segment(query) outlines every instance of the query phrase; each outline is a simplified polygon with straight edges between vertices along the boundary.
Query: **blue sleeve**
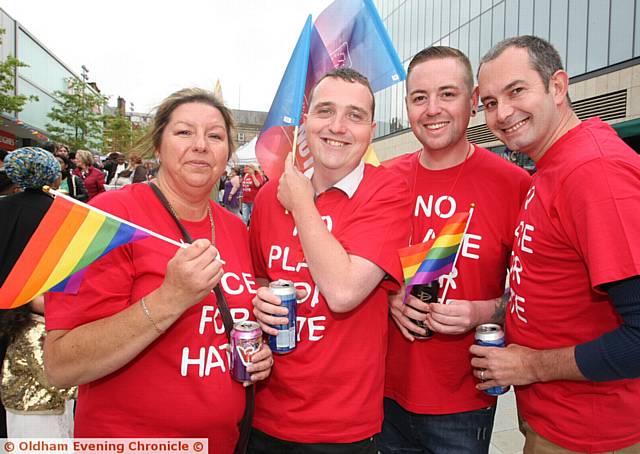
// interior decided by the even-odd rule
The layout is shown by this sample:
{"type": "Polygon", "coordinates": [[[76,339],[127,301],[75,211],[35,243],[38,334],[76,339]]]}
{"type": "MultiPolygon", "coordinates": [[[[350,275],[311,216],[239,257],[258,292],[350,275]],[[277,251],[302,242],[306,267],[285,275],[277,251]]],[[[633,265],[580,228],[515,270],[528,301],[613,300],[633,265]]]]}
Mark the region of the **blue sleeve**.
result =
{"type": "Polygon", "coordinates": [[[586,378],[593,381],[605,381],[640,377],[640,275],[634,277],[602,286],[607,292],[616,310],[623,320],[622,324],[616,329],[603,335],[592,341],[576,346],[575,351],[575,358],[579,369],[586,378]]]}

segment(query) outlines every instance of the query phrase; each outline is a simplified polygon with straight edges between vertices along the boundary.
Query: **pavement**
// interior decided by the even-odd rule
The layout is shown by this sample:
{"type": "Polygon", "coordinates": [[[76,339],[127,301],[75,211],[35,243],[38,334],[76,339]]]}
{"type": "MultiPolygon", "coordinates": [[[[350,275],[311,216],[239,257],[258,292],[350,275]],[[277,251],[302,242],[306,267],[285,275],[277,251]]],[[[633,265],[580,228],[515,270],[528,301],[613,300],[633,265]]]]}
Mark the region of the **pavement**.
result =
{"type": "Polygon", "coordinates": [[[499,397],[497,407],[489,454],[522,454],[524,443],[524,436],[519,432],[518,426],[515,395],[512,389],[509,392],[499,397]]]}

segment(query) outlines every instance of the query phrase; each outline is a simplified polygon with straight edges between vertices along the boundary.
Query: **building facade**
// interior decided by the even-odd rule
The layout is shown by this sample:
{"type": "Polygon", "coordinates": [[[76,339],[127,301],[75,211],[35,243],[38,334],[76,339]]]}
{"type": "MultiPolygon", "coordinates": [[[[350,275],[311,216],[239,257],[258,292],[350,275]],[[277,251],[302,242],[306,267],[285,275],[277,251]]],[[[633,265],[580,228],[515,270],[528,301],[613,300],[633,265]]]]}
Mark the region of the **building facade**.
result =
{"type": "MultiPolygon", "coordinates": [[[[41,144],[49,140],[47,132],[47,124],[52,122],[47,115],[56,102],[55,91],[63,91],[68,89],[68,81],[73,78],[83,80],[80,76],[76,74],[40,42],[20,23],[7,14],[4,10],[0,9],[0,28],[5,29],[0,46],[0,59],[5,60],[9,54],[16,57],[28,66],[17,68],[14,82],[15,90],[14,94],[37,97],[37,101],[27,101],[22,111],[16,115],[10,112],[0,112],[0,149],[11,150],[24,146],[31,146],[41,144]]],[[[99,93],[96,86],[86,82],[86,89],[99,93]]]]}
{"type": "MultiPolygon", "coordinates": [[[[412,57],[420,50],[431,45],[446,45],[457,48],[468,55],[475,73],[482,56],[497,42],[512,36],[532,34],[550,41],[558,50],[571,79],[569,93],[575,111],[582,120],[596,115],[609,122],[636,151],[640,151],[640,0],[373,0],[406,69],[412,57]]],[[[378,127],[374,144],[380,160],[417,150],[420,146],[410,130],[404,103],[405,84],[397,84],[376,94],[376,120],[378,127]]],[[[481,105],[479,114],[472,118],[467,133],[470,141],[504,154],[504,147],[487,128],[481,105]]],[[[534,165],[522,155],[511,153],[506,157],[525,167],[534,165]]]]}

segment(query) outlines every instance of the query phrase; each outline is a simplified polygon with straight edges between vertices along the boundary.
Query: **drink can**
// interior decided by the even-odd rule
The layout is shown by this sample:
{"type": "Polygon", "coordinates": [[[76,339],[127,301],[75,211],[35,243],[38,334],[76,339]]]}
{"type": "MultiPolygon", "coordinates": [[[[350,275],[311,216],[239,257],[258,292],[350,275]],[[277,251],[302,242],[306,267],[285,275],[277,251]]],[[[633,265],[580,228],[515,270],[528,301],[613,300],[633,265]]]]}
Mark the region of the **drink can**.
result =
{"type": "MultiPolygon", "coordinates": [[[[411,291],[411,295],[426,303],[438,302],[437,300],[439,289],[439,280],[435,280],[428,284],[424,284],[414,285],[411,291]]],[[[415,324],[426,330],[426,335],[418,334],[420,333],[410,332],[416,339],[421,340],[430,339],[435,333],[427,327],[426,322],[421,320],[409,319],[415,324]]]]}
{"type": "MultiPolygon", "coordinates": [[[[476,345],[490,347],[496,347],[503,348],[505,347],[504,332],[501,326],[497,324],[483,324],[476,327],[475,336],[476,345]]],[[[508,391],[509,387],[507,386],[497,386],[485,390],[485,393],[495,396],[501,395],[508,391]]]]}
{"type": "Polygon", "coordinates": [[[296,346],[296,332],[297,306],[296,291],[293,281],[279,279],[270,283],[269,288],[274,295],[278,296],[281,302],[281,306],[288,308],[288,324],[278,325],[273,326],[279,333],[275,336],[269,336],[269,345],[273,353],[283,354],[288,353],[294,350],[296,346]]]}
{"type": "Polygon", "coordinates": [[[262,341],[262,331],[258,323],[253,321],[243,321],[234,324],[234,328],[231,332],[231,374],[234,379],[241,382],[250,381],[250,375],[246,368],[249,363],[250,365],[253,354],[257,353],[260,348],[262,341]]]}

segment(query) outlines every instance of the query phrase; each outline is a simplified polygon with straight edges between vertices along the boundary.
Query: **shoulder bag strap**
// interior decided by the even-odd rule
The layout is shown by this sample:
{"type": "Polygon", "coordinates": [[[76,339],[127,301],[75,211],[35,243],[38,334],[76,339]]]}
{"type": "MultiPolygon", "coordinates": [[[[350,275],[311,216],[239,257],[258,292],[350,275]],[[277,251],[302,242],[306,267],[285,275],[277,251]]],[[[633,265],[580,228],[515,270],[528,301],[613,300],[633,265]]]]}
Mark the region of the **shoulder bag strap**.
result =
{"type": "MultiPolygon", "coordinates": [[[[252,385],[245,388],[245,393],[246,401],[245,410],[239,428],[240,432],[240,436],[233,454],[245,454],[247,449],[250,435],[255,403],[255,386],[252,385]]],[[[233,327],[233,320],[227,302],[218,284],[214,289],[219,310],[223,319],[224,324],[227,337],[230,343],[230,334],[233,327]]],[[[167,199],[158,187],[153,182],[149,182],[148,184],[171,216],[182,233],[185,242],[192,243],[193,239],[177,217],[173,212],[167,199]]]]}

